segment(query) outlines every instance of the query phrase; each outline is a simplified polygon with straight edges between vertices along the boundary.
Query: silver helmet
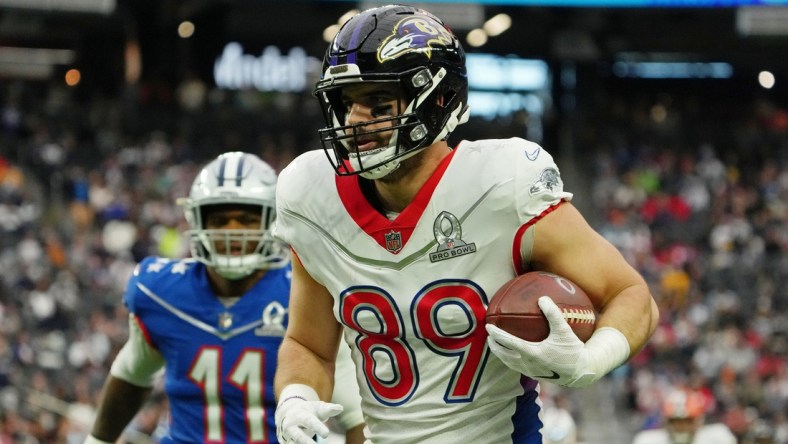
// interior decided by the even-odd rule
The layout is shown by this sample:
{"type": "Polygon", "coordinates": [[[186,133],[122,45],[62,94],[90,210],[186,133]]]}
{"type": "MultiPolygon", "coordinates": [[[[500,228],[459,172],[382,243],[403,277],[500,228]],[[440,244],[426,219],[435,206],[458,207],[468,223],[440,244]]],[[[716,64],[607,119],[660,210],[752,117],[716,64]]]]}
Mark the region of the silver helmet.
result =
{"type": "Polygon", "coordinates": [[[179,199],[178,203],[184,207],[186,219],[190,227],[188,232],[192,257],[214,269],[223,277],[231,280],[244,278],[259,269],[279,268],[287,264],[290,252],[285,244],[273,238],[270,232],[275,216],[275,194],[277,175],[269,165],[253,154],[241,152],[229,152],[219,156],[203,168],[194,180],[188,198],[179,199]],[[259,229],[206,229],[204,217],[206,208],[219,205],[236,205],[256,208],[261,213],[261,225],[259,229]],[[239,245],[244,254],[239,255],[220,254],[231,251],[231,244],[239,245]],[[250,243],[255,245],[254,249],[249,248],[250,243]]]}

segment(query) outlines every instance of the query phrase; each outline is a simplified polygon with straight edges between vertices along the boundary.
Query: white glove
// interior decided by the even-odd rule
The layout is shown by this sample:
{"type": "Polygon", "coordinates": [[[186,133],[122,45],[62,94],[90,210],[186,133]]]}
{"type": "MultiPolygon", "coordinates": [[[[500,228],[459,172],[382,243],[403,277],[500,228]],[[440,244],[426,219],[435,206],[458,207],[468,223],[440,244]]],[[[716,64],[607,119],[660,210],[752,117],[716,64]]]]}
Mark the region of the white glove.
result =
{"type": "Polygon", "coordinates": [[[340,404],[321,402],[315,390],[304,384],[292,384],[285,387],[280,394],[280,399],[275,412],[275,421],[277,429],[277,436],[280,443],[285,444],[306,444],[315,443],[313,436],[317,435],[323,438],[327,438],[330,430],[324,422],[328,419],[342,412],[343,408],[340,404]]]}
{"type": "Polygon", "coordinates": [[[598,328],[585,344],[575,335],[565,319],[560,309],[549,296],[541,296],[538,301],[539,306],[547,319],[550,327],[550,332],[547,338],[540,342],[531,342],[518,338],[491,324],[486,325],[489,348],[507,367],[532,378],[550,381],[557,384],[569,387],[585,387],[591,384],[622,363],[628,358],[630,351],[628,341],[620,331],[611,327],[598,328]]]}

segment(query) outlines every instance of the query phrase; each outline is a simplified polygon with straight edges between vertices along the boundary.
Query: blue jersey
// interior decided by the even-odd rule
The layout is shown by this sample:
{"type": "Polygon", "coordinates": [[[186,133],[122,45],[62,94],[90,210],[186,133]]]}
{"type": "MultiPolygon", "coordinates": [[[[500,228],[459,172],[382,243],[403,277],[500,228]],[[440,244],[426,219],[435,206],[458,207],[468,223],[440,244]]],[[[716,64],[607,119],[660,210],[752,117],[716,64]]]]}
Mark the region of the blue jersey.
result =
{"type": "Polygon", "coordinates": [[[176,260],[148,257],[140,263],[138,272],[129,280],[124,300],[127,307],[136,317],[148,343],[159,351],[165,359],[165,390],[169,399],[171,415],[170,434],[161,442],[240,443],[277,443],[274,419],[275,400],[272,380],[277,362],[277,355],[286,327],[290,282],[290,267],[271,270],[232,306],[226,308],[212,291],[204,265],[191,259],[176,260]]]}

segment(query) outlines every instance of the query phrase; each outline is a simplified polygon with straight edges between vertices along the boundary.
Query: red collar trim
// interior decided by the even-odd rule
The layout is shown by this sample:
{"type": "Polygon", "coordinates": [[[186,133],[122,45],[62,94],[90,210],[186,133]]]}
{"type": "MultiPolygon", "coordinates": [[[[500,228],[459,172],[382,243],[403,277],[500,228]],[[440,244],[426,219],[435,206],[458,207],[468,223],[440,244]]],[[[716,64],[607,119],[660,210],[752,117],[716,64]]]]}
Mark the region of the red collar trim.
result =
{"type": "Polygon", "coordinates": [[[415,227],[425,210],[435,190],[452,159],[456,150],[452,150],[441,162],[431,176],[425,183],[408,206],[392,221],[374,209],[364,196],[359,181],[363,179],[358,175],[350,176],[336,176],[335,181],[339,196],[347,212],[360,228],[370,236],[382,247],[392,253],[397,254],[405,245],[411,236],[415,227]]]}

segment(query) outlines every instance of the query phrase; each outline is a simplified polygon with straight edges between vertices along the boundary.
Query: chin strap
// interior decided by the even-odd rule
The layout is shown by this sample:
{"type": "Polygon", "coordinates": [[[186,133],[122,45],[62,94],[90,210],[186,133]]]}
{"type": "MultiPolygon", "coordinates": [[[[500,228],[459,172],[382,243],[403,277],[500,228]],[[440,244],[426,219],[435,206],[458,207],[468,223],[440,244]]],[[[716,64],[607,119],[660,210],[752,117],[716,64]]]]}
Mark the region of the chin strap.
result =
{"type": "Polygon", "coordinates": [[[400,157],[392,160],[374,169],[360,173],[361,177],[371,180],[375,180],[384,177],[394,171],[400,166],[401,162],[419,153],[432,144],[445,139],[456,127],[468,121],[469,115],[469,106],[460,104],[450,115],[441,132],[434,138],[430,144],[420,148],[412,150],[400,157]]]}
{"type": "Polygon", "coordinates": [[[466,123],[469,119],[470,110],[469,106],[460,103],[449,116],[449,117],[442,130],[431,143],[434,143],[444,139],[460,125],[466,123]]]}

